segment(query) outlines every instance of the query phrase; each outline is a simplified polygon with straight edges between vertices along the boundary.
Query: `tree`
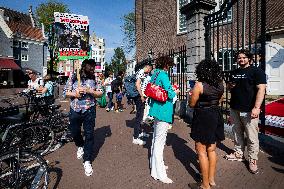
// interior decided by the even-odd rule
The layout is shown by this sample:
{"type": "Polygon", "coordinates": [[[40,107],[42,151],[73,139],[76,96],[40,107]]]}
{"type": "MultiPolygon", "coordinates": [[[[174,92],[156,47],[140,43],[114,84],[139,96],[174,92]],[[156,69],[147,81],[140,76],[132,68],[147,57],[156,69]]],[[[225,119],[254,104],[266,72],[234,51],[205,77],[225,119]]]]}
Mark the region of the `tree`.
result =
{"type": "Polygon", "coordinates": [[[65,13],[66,12],[70,12],[68,8],[65,4],[58,2],[54,0],[50,0],[46,3],[41,3],[36,9],[36,13],[39,23],[43,23],[45,30],[45,32],[48,36],[48,46],[50,54],[50,60],[48,68],[51,75],[52,77],[52,73],[57,66],[58,60],[56,54],[56,46],[57,40],[55,34],[55,29],[53,24],[54,22],[54,12],[61,12],[65,13]]]}
{"type": "Polygon", "coordinates": [[[125,72],[126,68],[126,60],[124,52],[122,48],[120,47],[118,47],[114,49],[114,54],[112,58],[111,59],[111,63],[108,68],[110,71],[111,69],[116,76],[120,70],[121,71],[125,72]]]}
{"type": "Polygon", "coordinates": [[[48,34],[50,26],[54,21],[54,12],[60,12],[64,13],[67,12],[69,13],[70,11],[67,6],[67,5],[64,4],[56,1],[57,0],[50,0],[46,3],[41,3],[36,9],[36,13],[39,23],[43,23],[45,30],[46,33],[48,34]]]}
{"type": "Polygon", "coordinates": [[[135,48],[136,37],[135,34],[136,33],[135,30],[135,13],[133,12],[131,12],[123,16],[123,26],[121,26],[122,30],[124,33],[124,41],[126,41],[125,49],[127,53],[128,53],[135,48]]]}

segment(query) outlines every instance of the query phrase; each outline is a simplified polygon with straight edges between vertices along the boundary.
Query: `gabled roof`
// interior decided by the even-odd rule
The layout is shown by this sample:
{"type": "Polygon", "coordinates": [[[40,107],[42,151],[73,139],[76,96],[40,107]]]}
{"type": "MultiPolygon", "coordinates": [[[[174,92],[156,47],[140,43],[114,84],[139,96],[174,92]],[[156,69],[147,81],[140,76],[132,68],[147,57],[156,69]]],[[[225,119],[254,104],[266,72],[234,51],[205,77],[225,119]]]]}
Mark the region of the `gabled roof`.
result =
{"type": "Polygon", "coordinates": [[[13,33],[14,34],[21,34],[21,38],[22,38],[39,41],[44,41],[45,39],[42,32],[42,29],[35,27],[33,27],[32,21],[30,15],[13,10],[12,10],[8,8],[0,7],[0,9],[3,9],[4,11],[4,19],[10,29],[13,33]]]}

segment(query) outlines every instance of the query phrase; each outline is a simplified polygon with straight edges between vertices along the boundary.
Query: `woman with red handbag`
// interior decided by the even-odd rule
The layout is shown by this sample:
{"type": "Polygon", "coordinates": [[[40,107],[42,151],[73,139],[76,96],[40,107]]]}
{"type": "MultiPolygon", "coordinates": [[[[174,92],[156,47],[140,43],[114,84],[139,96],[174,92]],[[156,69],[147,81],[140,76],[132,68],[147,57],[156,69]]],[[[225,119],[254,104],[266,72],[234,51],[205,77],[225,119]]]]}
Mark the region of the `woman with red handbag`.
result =
{"type": "Polygon", "coordinates": [[[164,145],[165,145],[167,133],[169,126],[173,121],[173,100],[176,96],[179,90],[174,90],[170,82],[167,71],[174,64],[173,59],[167,56],[163,56],[158,58],[155,63],[156,68],[146,89],[147,90],[152,92],[150,96],[150,106],[149,115],[155,118],[154,130],[151,149],[150,165],[151,171],[151,176],[156,180],[169,184],[174,182],[167,176],[166,170],[167,168],[164,163],[163,156],[164,145]],[[162,97],[152,95],[155,93],[160,93],[162,97]],[[167,93],[167,99],[163,100],[165,95],[163,93],[167,93]],[[161,91],[164,90],[164,92],[161,91]]]}

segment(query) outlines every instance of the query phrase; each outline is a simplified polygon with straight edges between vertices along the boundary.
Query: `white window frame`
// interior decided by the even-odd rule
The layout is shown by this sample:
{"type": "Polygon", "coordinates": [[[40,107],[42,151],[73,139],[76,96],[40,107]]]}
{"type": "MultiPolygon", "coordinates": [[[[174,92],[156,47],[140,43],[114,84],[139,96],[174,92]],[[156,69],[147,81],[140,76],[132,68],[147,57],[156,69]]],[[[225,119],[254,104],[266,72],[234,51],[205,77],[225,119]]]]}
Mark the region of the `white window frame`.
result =
{"type": "MultiPolygon", "coordinates": [[[[191,1],[192,0],[177,0],[177,34],[183,34],[187,33],[187,23],[185,29],[183,28],[181,28],[185,30],[181,31],[180,24],[180,19],[182,19],[182,16],[185,20],[185,15],[182,15],[180,12],[180,7],[181,9],[180,5],[180,1],[185,1],[184,4],[185,5],[191,1]]],[[[186,23],[186,20],[185,21],[186,23]]]]}
{"type": "Polygon", "coordinates": [[[28,42],[21,42],[21,47],[24,48],[29,48],[28,42]],[[25,44],[27,45],[24,45],[25,44]]]}
{"type": "MultiPolygon", "coordinates": [[[[219,24],[227,24],[232,22],[232,17],[233,15],[232,8],[228,11],[228,15],[227,18],[222,21],[219,22],[219,24]]],[[[215,1],[217,4],[214,10],[214,12],[215,12],[219,11],[221,6],[225,0],[215,0],[215,1]]]]}
{"type": "Polygon", "coordinates": [[[28,61],[29,60],[29,56],[27,55],[23,55],[22,53],[21,57],[21,61],[28,61]]]}
{"type": "MultiPolygon", "coordinates": [[[[239,65],[235,62],[234,57],[234,56],[237,51],[236,49],[226,48],[221,48],[218,53],[220,53],[221,57],[220,55],[218,60],[219,64],[221,62],[220,66],[222,69],[222,71],[228,71],[234,69],[236,69],[238,66],[239,65]],[[225,65],[225,59],[224,61],[225,55],[226,52],[228,57],[229,62],[226,63],[229,65],[225,65]],[[228,69],[225,69],[226,68],[228,69]]],[[[217,55],[216,53],[216,57],[217,59],[217,55]]]]}
{"type": "Polygon", "coordinates": [[[19,54],[15,54],[17,55],[14,55],[14,60],[19,60],[19,54]]]}

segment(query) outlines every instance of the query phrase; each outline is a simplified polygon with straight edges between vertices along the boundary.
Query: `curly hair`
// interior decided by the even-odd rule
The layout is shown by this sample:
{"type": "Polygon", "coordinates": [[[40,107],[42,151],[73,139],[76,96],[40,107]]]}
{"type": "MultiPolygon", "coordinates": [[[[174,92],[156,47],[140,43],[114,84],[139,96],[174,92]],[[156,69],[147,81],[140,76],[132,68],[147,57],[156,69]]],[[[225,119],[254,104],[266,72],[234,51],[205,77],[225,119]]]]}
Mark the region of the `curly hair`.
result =
{"type": "Polygon", "coordinates": [[[164,69],[167,65],[168,66],[170,67],[174,65],[174,61],[173,58],[172,58],[168,56],[160,56],[162,57],[158,57],[155,62],[155,64],[156,68],[160,69],[164,69]]]}
{"type": "Polygon", "coordinates": [[[210,85],[217,87],[222,80],[222,73],[220,68],[217,62],[213,60],[208,59],[204,59],[206,60],[203,60],[197,65],[195,73],[197,77],[198,81],[207,83],[210,85]]]}

